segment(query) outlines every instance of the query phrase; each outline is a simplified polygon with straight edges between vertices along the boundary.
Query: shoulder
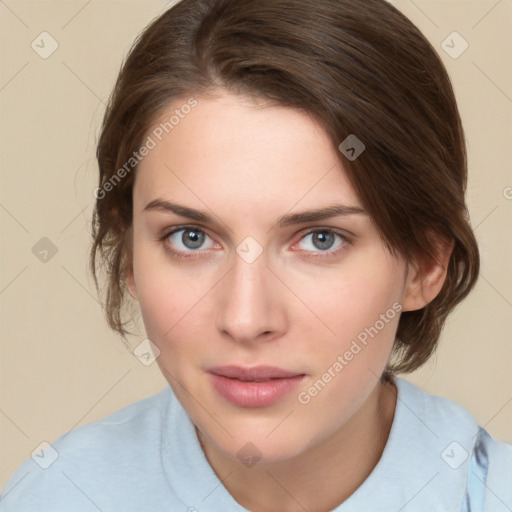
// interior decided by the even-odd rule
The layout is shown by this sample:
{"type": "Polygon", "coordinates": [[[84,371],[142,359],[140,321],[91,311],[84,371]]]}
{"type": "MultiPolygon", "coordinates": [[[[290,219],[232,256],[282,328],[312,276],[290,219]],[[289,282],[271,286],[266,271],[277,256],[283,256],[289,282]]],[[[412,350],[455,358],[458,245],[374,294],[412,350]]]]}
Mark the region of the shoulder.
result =
{"type": "Polygon", "coordinates": [[[109,493],[123,493],[133,486],[144,487],[144,483],[139,476],[145,472],[156,474],[160,469],[160,448],[162,427],[172,396],[171,388],[167,387],[158,393],[131,404],[99,420],[82,426],[68,432],[50,443],[45,442],[40,445],[40,450],[24,461],[7,482],[0,501],[0,512],[41,510],[41,504],[52,504],[52,510],[66,510],[66,506],[73,505],[73,510],[89,510],[93,502],[107,499],[109,493]]]}
{"type": "Polygon", "coordinates": [[[117,411],[97,421],[79,427],[59,437],[52,445],[63,457],[70,460],[79,456],[82,462],[89,459],[93,460],[106,453],[119,458],[127,457],[126,447],[130,446],[131,450],[136,449],[141,439],[145,439],[144,448],[146,449],[159,442],[161,425],[171,398],[170,388],[166,387],[158,393],[128,405],[117,411]]]}
{"type": "Polygon", "coordinates": [[[410,382],[400,378],[394,378],[399,392],[400,406],[405,417],[418,426],[414,431],[418,443],[428,449],[434,446],[438,454],[440,467],[444,467],[454,474],[460,474],[461,494],[465,508],[460,510],[480,510],[498,512],[512,511],[512,445],[496,439],[480,426],[471,413],[461,405],[450,399],[426,392],[410,382]]]}
{"type": "Polygon", "coordinates": [[[417,415],[425,421],[440,429],[449,428],[453,430],[471,431],[472,435],[479,429],[476,420],[470,412],[458,403],[450,399],[444,397],[429,393],[421,389],[414,384],[402,378],[395,378],[395,382],[399,391],[399,397],[402,403],[412,412],[417,415]]]}
{"type": "Polygon", "coordinates": [[[406,416],[415,417],[417,421],[437,437],[443,437],[447,434],[464,442],[473,449],[480,443],[489,444],[501,450],[505,458],[510,457],[512,445],[495,439],[479,424],[471,413],[461,405],[453,400],[424,391],[412,383],[404,379],[395,377],[394,381],[399,391],[398,398],[401,410],[407,410],[406,416]]]}
{"type": "Polygon", "coordinates": [[[495,439],[485,429],[480,428],[471,453],[468,471],[466,495],[467,501],[471,506],[470,510],[480,510],[498,512],[510,512],[512,508],[512,445],[495,439]]]}

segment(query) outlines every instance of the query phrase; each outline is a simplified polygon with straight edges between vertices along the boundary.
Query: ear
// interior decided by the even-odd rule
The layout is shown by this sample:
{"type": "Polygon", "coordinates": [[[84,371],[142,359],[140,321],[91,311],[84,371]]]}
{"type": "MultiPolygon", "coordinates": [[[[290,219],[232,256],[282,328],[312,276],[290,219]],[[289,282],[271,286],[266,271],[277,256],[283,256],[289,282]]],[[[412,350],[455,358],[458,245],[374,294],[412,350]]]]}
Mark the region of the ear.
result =
{"type": "Polygon", "coordinates": [[[130,265],[130,267],[127,271],[125,275],[125,282],[128,290],[130,294],[134,299],[138,301],[138,299],[135,282],[134,276],[133,265],[130,265]]]}
{"type": "Polygon", "coordinates": [[[435,260],[428,256],[418,257],[409,263],[406,282],[402,304],[403,308],[402,311],[412,311],[421,309],[429,303],[438,295],[442,288],[446,278],[448,265],[455,243],[453,238],[448,240],[439,236],[429,236],[432,241],[432,245],[436,248],[435,260]]]}
{"type": "Polygon", "coordinates": [[[134,275],[133,244],[133,226],[132,224],[125,234],[126,258],[127,260],[124,275],[124,280],[128,290],[131,296],[136,300],[138,300],[135,281],[134,275]]]}

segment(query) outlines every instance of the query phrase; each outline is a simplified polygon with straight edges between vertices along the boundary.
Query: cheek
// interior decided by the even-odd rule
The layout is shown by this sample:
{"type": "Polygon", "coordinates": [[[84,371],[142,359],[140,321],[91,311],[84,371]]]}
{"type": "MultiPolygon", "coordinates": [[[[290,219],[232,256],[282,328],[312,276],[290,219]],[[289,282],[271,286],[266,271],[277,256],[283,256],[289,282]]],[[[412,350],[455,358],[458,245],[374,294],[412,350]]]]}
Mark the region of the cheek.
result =
{"type": "Polygon", "coordinates": [[[192,337],[194,333],[194,311],[202,295],[179,280],[165,280],[160,277],[152,279],[149,272],[145,277],[145,283],[142,290],[139,294],[139,304],[148,337],[163,350],[168,348],[171,340],[186,337],[192,337]],[[186,333],[182,332],[186,328],[186,333]]]}
{"type": "Polygon", "coordinates": [[[364,340],[364,334],[370,329],[374,335],[376,327],[382,337],[392,337],[397,326],[399,304],[404,283],[400,264],[382,254],[370,254],[364,258],[355,259],[337,271],[321,272],[306,277],[298,275],[294,276],[294,290],[311,312],[308,317],[311,332],[315,331],[323,337],[332,348],[339,349],[359,336],[364,340]]]}
{"type": "Polygon", "coordinates": [[[138,300],[147,337],[161,350],[158,362],[162,369],[173,372],[185,360],[201,360],[200,340],[205,339],[205,326],[212,326],[204,314],[204,305],[208,300],[208,292],[214,288],[216,274],[211,270],[198,270],[198,266],[189,266],[170,262],[162,250],[139,247],[134,256],[134,269],[138,300]]]}
{"type": "MultiPolygon", "coordinates": [[[[400,267],[382,260],[379,268],[362,266],[358,269],[354,267],[333,284],[333,280],[326,281],[322,292],[309,293],[308,299],[317,306],[316,315],[329,327],[323,329],[324,334],[314,352],[304,346],[305,353],[309,353],[312,366],[312,375],[296,399],[312,418],[326,414],[332,420],[330,425],[339,425],[351,417],[375,386],[387,362],[392,349],[400,315],[400,290],[402,285],[400,267]]],[[[312,331],[308,340],[315,339],[312,331]]]]}
{"type": "Polygon", "coordinates": [[[172,330],[180,316],[180,311],[187,300],[187,287],[184,286],[183,279],[169,264],[165,265],[161,249],[156,247],[152,249],[141,244],[135,244],[134,257],[134,275],[137,291],[137,298],[148,337],[160,347],[162,335],[172,330]]]}
{"type": "Polygon", "coordinates": [[[135,231],[136,241],[134,249],[134,274],[137,291],[137,295],[143,317],[164,327],[166,323],[169,328],[179,317],[180,313],[195,296],[200,293],[200,277],[185,269],[186,267],[171,261],[160,242],[145,240],[142,235],[137,241],[137,231],[135,231]]]}

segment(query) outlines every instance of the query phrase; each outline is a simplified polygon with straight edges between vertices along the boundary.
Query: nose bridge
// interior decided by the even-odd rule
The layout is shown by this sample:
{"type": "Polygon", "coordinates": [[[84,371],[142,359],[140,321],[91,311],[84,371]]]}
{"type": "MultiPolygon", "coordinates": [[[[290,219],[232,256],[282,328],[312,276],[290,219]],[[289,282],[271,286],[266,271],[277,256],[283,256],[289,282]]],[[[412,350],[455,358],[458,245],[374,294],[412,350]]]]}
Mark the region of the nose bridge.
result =
{"type": "Polygon", "coordinates": [[[267,259],[263,254],[254,261],[248,261],[237,255],[234,262],[232,276],[234,294],[240,294],[239,299],[244,302],[247,300],[254,300],[261,298],[268,283],[267,275],[269,271],[267,267],[267,259]]]}
{"type": "Polygon", "coordinates": [[[267,259],[263,253],[253,261],[248,260],[236,253],[232,269],[227,278],[223,287],[223,307],[219,310],[217,318],[218,328],[223,331],[229,333],[231,337],[239,341],[247,342],[257,338],[262,333],[281,329],[277,321],[279,314],[277,301],[278,291],[272,288],[277,284],[271,277],[271,272],[267,266],[267,259]]]}

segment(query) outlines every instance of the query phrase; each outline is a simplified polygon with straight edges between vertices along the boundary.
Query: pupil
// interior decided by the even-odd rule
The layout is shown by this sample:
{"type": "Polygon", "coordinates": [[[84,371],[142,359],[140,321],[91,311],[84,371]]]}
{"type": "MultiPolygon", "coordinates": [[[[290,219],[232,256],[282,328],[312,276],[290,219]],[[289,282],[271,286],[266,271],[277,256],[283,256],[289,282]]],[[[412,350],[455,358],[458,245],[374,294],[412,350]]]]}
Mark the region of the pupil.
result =
{"type": "Polygon", "coordinates": [[[193,249],[200,247],[202,245],[204,234],[191,230],[189,230],[184,232],[182,239],[183,242],[186,247],[193,249]]]}
{"type": "Polygon", "coordinates": [[[333,234],[319,233],[315,233],[315,235],[314,240],[320,242],[317,244],[316,242],[315,245],[320,249],[328,249],[332,246],[333,240],[333,234]]]}

